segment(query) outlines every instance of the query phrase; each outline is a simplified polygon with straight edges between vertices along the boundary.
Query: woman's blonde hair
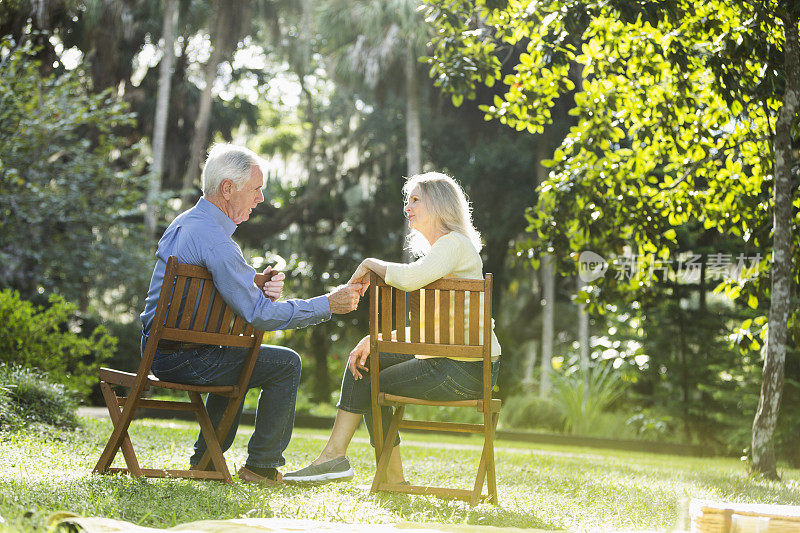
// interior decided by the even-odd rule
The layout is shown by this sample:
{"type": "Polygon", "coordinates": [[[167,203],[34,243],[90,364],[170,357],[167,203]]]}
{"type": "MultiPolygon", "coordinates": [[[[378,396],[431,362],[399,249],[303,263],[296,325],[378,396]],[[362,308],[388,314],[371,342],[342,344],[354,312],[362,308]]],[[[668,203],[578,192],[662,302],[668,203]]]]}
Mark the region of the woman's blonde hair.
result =
{"type": "MultiPolygon", "coordinates": [[[[456,231],[468,237],[478,253],[482,247],[480,234],[475,228],[472,221],[472,211],[471,206],[461,186],[452,177],[436,172],[428,172],[409,177],[403,187],[403,191],[406,203],[415,187],[419,186],[420,199],[426,206],[437,223],[445,232],[456,231]]],[[[415,257],[419,257],[430,251],[430,244],[420,232],[412,231],[408,238],[407,247],[415,257]]]]}

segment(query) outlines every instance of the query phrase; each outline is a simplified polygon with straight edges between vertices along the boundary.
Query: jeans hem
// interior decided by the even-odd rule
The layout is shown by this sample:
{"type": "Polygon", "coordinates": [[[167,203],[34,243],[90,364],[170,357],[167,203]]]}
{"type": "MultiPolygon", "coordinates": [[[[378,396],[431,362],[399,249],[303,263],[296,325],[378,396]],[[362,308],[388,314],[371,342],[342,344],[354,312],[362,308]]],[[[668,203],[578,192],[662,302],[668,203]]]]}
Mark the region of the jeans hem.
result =
{"type": "Polygon", "coordinates": [[[348,407],[342,406],[340,401],[340,403],[337,403],[336,407],[346,412],[354,414],[365,415],[369,413],[371,411],[368,409],[360,411],[355,408],[348,407]]]}
{"type": "Polygon", "coordinates": [[[249,467],[260,468],[278,468],[283,466],[287,463],[284,459],[283,461],[269,462],[265,464],[254,464],[248,460],[245,462],[245,466],[249,468],[249,467]]]}

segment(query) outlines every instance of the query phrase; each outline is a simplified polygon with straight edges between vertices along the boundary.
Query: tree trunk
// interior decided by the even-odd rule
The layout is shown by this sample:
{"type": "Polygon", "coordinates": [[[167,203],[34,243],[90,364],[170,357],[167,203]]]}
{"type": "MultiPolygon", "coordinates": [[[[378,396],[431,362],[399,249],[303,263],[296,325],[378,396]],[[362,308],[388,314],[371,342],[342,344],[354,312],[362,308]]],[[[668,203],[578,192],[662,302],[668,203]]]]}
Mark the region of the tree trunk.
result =
{"type": "Polygon", "coordinates": [[[148,236],[151,240],[155,238],[158,218],[157,199],[160,190],[164,165],[165,143],[171,84],[171,76],[174,60],[174,35],[177,22],[177,0],[166,0],[162,33],[164,41],[162,48],[162,56],[159,73],[159,82],[152,142],[153,158],[153,165],[148,181],[147,210],[145,214],[145,224],[148,236]]]}
{"type": "MultiPolygon", "coordinates": [[[[542,351],[540,385],[539,389],[540,397],[546,397],[549,393],[551,386],[551,380],[553,349],[555,292],[555,272],[553,264],[553,259],[548,253],[542,255],[540,272],[542,284],[542,351]]],[[[536,171],[537,187],[547,178],[547,169],[540,162],[547,159],[549,154],[547,139],[546,135],[541,135],[537,143],[537,158],[536,171]]]]}
{"type": "Polygon", "coordinates": [[[329,333],[325,327],[318,326],[314,328],[311,333],[311,349],[314,362],[314,367],[313,372],[314,376],[312,397],[315,402],[320,403],[326,403],[330,402],[331,388],[331,383],[330,374],[328,368],[328,356],[330,349],[331,342],[329,333]]]}
{"type": "Polygon", "coordinates": [[[675,312],[677,315],[677,332],[678,342],[676,346],[678,363],[680,367],[681,381],[681,394],[682,404],[681,409],[685,442],[691,444],[690,405],[690,385],[689,380],[687,334],[685,323],[685,313],[680,304],[682,296],[681,290],[676,283],[673,293],[675,312]]]}
{"type": "Polygon", "coordinates": [[[525,360],[525,365],[523,369],[523,376],[522,383],[526,391],[533,390],[534,380],[534,373],[537,356],[538,344],[537,340],[533,340],[528,343],[528,347],[529,347],[527,356],[525,360]]]}
{"type": "Polygon", "coordinates": [[[302,45],[302,52],[295,69],[299,79],[301,90],[306,99],[306,119],[310,125],[309,138],[305,153],[308,176],[307,189],[311,191],[316,190],[320,185],[320,178],[315,159],[316,145],[319,132],[319,119],[315,111],[315,98],[306,83],[305,77],[313,70],[311,63],[311,43],[314,37],[313,33],[314,29],[312,21],[313,7],[311,0],[303,0],[302,5],[302,24],[306,32],[302,45]]]}
{"type": "MultiPolygon", "coordinates": [[[[578,329],[577,333],[580,353],[580,368],[583,379],[584,390],[588,391],[589,383],[590,351],[589,318],[584,302],[578,302],[578,329]]],[[[577,277],[577,286],[578,290],[582,290],[584,285],[581,279],[577,277]]],[[[586,409],[588,400],[588,394],[585,394],[583,399],[584,409],[586,409]]]]}
{"type": "Polygon", "coordinates": [[[224,50],[230,34],[231,28],[228,15],[230,10],[230,0],[221,0],[217,3],[216,22],[211,38],[212,51],[205,69],[205,86],[202,92],[191,145],[189,160],[183,182],[182,204],[184,209],[190,207],[194,194],[194,186],[200,174],[200,169],[206,148],[213,96],[213,86],[217,76],[218,67],[222,61],[224,50]]]}
{"type": "MultiPolygon", "coordinates": [[[[582,302],[578,304],[578,338],[580,350],[580,359],[581,371],[585,374],[589,368],[590,343],[589,328],[589,317],[584,305],[582,302]]],[[[584,286],[583,282],[579,279],[578,284],[578,289],[582,290],[584,286]]]]}
{"type": "MultiPolygon", "coordinates": [[[[421,102],[416,71],[416,56],[413,50],[413,44],[410,39],[407,44],[405,66],[406,100],[406,129],[407,151],[407,175],[412,176],[422,171],[421,150],[421,102]]],[[[409,262],[411,258],[408,250],[404,246],[403,255],[404,262],[409,262]]],[[[407,224],[403,224],[403,243],[410,230],[407,224]]]]}
{"type": "Polygon", "coordinates": [[[543,288],[543,296],[542,300],[543,308],[542,335],[542,352],[540,386],[539,391],[540,397],[544,398],[549,394],[551,387],[551,380],[553,349],[554,326],[555,288],[555,273],[553,263],[553,257],[549,254],[544,254],[541,263],[542,267],[541,271],[543,288]]]}
{"type": "Polygon", "coordinates": [[[407,167],[409,176],[420,173],[422,169],[421,154],[421,142],[420,97],[417,77],[416,74],[416,55],[414,54],[411,42],[407,43],[407,50],[405,67],[406,93],[406,102],[407,106],[406,113],[407,167]]]}
{"type": "Polygon", "coordinates": [[[783,102],[776,124],[774,143],[774,225],[771,297],[760,400],[752,427],[752,470],[768,478],[778,479],[773,439],[780,407],[783,386],[788,322],[790,310],[791,275],[792,258],[791,253],[792,195],[792,155],[791,148],[792,136],[791,127],[800,105],[800,44],[798,40],[798,17],[788,6],[782,17],[785,31],[785,46],[784,55],[786,74],[786,84],[783,102]]]}

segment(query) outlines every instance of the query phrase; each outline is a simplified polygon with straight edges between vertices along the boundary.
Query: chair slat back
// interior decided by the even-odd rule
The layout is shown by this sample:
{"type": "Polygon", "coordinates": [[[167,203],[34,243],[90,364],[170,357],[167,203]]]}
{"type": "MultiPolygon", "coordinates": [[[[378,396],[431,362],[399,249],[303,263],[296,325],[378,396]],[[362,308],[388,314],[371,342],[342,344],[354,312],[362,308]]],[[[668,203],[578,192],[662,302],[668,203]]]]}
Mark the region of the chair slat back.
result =
{"type": "Polygon", "coordinates": [[[159,330],[162,339],[230,346],[251,347],[255,339],[264,334],[251,326],[228,305],[214,287],[211,273],[202,267],[180,263],[173,255],[168,261],[163,286],[168,292],[168,298],[160,297],[158,305],[165,306],[166,317],[159,330]]]}
{"type": "Polygon", "coordinates": [[[397,340],[401,342],[406,342],[407,333],[406,328],[407,315],[406,311],[407,297],[407,293],[398,289],[395,289],[394,293],[396,304],[395,315],[395,319],[397,334],[397,340]]]}
{"type": "Polygon", "coordinates": [[[378,343],[380,351],[421,355],[432,355],[462,357],[482,359],[491,357],[491,326],[486,330],[486,319],[491,325],[491,273],[481,280],[449,279],[439,280],[415,291],[405,292],[388,285],[373,272],[371,279],[372,290],[378,291],[378,310],[371,313],[371,333],[380,333],[382,338],[378,343]],[[396,340],[391,340],[391,333],[396,330],[396,340]]]}

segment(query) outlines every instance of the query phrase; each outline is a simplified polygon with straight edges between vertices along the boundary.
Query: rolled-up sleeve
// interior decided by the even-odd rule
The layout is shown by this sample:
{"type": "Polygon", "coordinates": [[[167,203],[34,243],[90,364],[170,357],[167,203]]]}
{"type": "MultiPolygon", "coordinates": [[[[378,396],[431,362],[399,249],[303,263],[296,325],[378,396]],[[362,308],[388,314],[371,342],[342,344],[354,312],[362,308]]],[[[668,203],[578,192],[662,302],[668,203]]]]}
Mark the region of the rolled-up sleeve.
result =
{"type": "Polygon", "coordinates": [[[215,287],[229,306],[256,329],[270,331],[301,328],[321,323],[331,317],[329,302],[325,295],[309,299],[292,299],[274,302],[264,296],[254,282],[255,271],[245,260],[239,248],[234,242],[230,241],[211,247],[205,260],[206,266],[213,276],[215,287]]]}

